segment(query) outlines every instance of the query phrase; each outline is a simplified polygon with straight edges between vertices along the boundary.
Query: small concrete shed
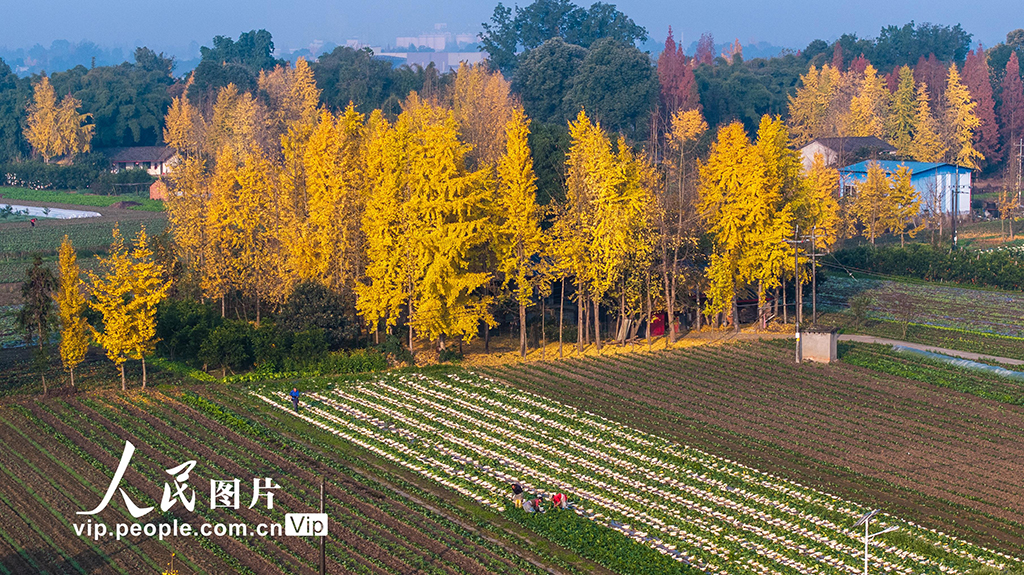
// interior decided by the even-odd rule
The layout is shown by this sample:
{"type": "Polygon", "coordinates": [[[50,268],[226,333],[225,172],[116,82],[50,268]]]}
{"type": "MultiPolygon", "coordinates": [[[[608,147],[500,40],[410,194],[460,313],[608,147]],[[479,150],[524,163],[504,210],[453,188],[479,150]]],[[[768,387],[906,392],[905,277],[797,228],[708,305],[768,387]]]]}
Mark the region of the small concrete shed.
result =
{"type": "Polygon", "coordinates": [[[796,342],[799,361],[813,361],[825,363],[831,363],[837,360],[837,350],[838,328],[832,327],[811,328],[798,332],[796,342]]]}

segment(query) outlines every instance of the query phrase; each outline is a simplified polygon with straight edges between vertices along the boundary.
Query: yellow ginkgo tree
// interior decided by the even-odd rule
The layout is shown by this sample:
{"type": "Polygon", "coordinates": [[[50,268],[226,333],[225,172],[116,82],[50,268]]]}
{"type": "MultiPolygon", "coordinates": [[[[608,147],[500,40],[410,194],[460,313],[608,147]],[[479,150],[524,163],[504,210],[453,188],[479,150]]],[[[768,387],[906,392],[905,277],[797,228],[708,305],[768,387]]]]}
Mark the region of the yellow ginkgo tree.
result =
{"type": "Polygon", "coordinates": [[[60,354],[63,366],[69,372],[72,390],[75,386],[74,370],[85,358],[90,341],[89,326],[83,314],[87,304],[76,253],[69,237],[65,235],[59,250],[59,271],[60,275],[58,289],[55,295],[57,301],[61,333],[60,354]]]}
{"type": "Polygon", "coordinates": [[[502,274],[506,289],[511,282],[515,285],[515,298],[519,306],[520,330],[520,355],[525,358],[527,349],[526,326],[526,308],[532,304],[535,293],[540,287],[537,281],[545,279],[545,266],[541,254],[546,242],[540,225],[543,213],[536,200],[536,177],[533,170],[533,161],[527,140],[529,133],[529,120],[521,108],[516,108],[505,129],[506,151],[498,163],[498,188],[495,217],[498,221],[495,246],[498,272],[502,274]]]}
{"type": "Polygon", "coordinates": [[[103,323],[102,331],[91,328],[94,338],[104,349],[108,358],[120,369],[122,390],[126,389],[124,363],[130,358],[141,359],[143,368],[143,388],[146,384],[145,355],[151,352],[155,341],[155,317],[157,304],[165,298],[170,287],[169,282],[164,279],[162,267],[155,261],[149,238],[143,228],[135,238],[133,250],[129,250],[117,226],[113,230],[113,239],[106,257],[98,257],[102,276],[90,270],[89,275],[93,300],[89,304],[102,315],[103,323]]]}

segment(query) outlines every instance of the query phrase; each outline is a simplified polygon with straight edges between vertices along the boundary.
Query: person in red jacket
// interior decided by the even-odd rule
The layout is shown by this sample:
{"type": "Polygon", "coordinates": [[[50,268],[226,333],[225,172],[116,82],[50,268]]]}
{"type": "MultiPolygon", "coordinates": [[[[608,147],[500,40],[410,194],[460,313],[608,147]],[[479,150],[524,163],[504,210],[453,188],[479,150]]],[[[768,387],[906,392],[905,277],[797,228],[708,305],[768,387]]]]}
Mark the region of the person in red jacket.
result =
{"type": "Polygon", "coordinates": [[[555,493],[552,497],[552,505],[556,508],[566,509],[568,503],[566,495],[563,493],[555,493]]]}

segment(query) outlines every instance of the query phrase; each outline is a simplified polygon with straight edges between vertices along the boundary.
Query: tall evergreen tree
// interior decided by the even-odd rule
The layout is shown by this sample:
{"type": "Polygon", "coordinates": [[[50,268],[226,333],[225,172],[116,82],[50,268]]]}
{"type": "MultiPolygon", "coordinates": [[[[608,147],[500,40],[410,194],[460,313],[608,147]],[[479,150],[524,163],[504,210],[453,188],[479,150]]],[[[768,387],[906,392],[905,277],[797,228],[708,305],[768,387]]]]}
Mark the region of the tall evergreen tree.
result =
{"type": "Polygon", "coordinates": [[[888,140],[896,149],[898,155],[904,157],[912,157],[912,146],[914,135],[917,131],[915,83],[912,70],[906,65],[898,69],[899,79],[897,89],[893,95],[888,124],[888,140]]]}
{"type": "Polygon", "coordinates": [[[985,158],[979,161],[979,167],[983,169],[999,163],[1002,158],[1002,152],[1000,144],[999,129],[996,118],[990,72],[985,52],[980,45],[976,49],[969,52],[965,61],[963,72],[963,81],[969,91],[972,100],[976,105],[975,112],[980,122],[974,134],[973,142],[974,148],[985,158]]]}
{"type": "Polygon", "coordinates": [[[17,322],[22,331],[26,345],[35,345],[35,365],[41,373],[44,395],[48,394],[45,373],[48,362],[48,348],[52,328],[55,327],[56,319],[53,308],[53,293],[57,288],[57,282],[49,268],[43,265],[41,257],[37,255],[33,259],[33,265],[26,270],[25,280],[22,285],[21,292],[23,304],[17,315],[17,322]]]}

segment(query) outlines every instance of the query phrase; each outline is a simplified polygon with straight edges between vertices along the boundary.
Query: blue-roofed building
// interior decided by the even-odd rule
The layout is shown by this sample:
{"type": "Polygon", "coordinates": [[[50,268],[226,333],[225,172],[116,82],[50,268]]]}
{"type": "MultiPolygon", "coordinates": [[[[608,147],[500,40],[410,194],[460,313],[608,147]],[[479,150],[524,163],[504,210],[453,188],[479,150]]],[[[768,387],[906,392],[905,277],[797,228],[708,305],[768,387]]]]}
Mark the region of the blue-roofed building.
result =
{"type": "MultiPolygon", "coordinates": [[[[933,163],[906,161],[876,161],[885,172],[895,172],[904,166],[911,170],[911,182],[921,197],[921,214],[941,213],[946,214],[953,214],[954,193],[958,188],[959,192],[956,198],[956,210],[960,215],[970,213],[971,199],[971,169],[948,163],[933,163]]],[[[875,161],[863,161],[839,169],[840,179],[840,194],[844,195],[849,187],[854,188],[867,179],[868,166],[875,161]]]]}

